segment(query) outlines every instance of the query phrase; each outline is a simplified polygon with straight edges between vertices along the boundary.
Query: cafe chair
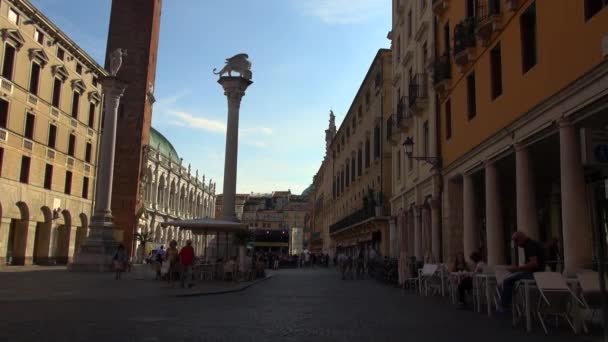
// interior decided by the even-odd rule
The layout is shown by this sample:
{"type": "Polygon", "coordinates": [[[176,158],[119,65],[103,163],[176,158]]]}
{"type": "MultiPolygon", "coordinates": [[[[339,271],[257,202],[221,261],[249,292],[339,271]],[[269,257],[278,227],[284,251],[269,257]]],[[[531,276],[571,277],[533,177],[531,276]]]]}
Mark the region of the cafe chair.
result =
{"type": "Polygon", "coordinates": [[[554,316],[557,327],[560,317],[567,321],[571,328],[576,333],[576,328],[573,322],[574,319],[573,314],[574,306],[577,304],[583,305],[583,303],[572,291],[561,274],[556,272],[535,272],[534,277],[540,296],[537,306],[537,315],[546,335],[548,331],[545,320],[546,316],[554,316]]]}

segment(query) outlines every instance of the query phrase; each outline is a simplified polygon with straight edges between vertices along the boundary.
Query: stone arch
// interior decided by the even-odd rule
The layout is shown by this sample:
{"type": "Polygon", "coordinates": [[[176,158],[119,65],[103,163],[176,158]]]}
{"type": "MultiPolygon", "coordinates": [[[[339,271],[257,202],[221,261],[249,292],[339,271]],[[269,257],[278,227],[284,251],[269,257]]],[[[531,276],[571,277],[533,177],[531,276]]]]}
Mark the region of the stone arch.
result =
{"type": "Polygon", "coordinates": [[[183,216],[183,215],[185,211],[186,191],[185,186],[182,184],[179,196],[179,206],[178,208],[179,216],[183,216]]]}
{"type": "Polygon", "coordinates": [[[176,193],[177,189],[176,188],[175,180],[174,178],[171,182],[169,200],[169,208],[171,212],[174,212],[176,209],[176,193]]]}
{"type": "Polygon", "coordinates": [[[198,218],[200,218],[202,215],[201,201],[201,197],[200,193],[198,193],[196,199],[196,215],[194,215],[198,218]]]}
{"type": "Polygon", "coordinates": [[[43,265],[51,264],[51,240],[53,220],[53,211],[47,206],[40,207],[43,222],[37,222],[36,227],[34,240],[33,261],[34,264],[43,265]]]}
{"type": "Polygon", "coordinates": [[[63,224],[58,224],[56,235],[57,233],[55,252],[56,250],[55,259],[57,264],[67,264],[69,257],[74,253],[70,253],[71,246],[73,249],[73,244],[69,243],[71,242],[72,219],[71,214],[68,210],[63,210],[61,213],[63,220],[63,224]]]}
{"type": "Polygon", "coordinates": [[[194,211],[195,205],[194,196],[194,192],[193,188],[191,188],[189,194],[188,204],[187,207],[188,215],[191,217],[195,216],[195,209],[194,211]]]}
{"type": "Polygon", "coordinates": [[[164,173],[160,175],[158,183],[157,197],[156,202],[157,204],[157,208],[164,210],[166,206],[165,205],[165,191],[166,185],[164,173]]]}
{"type": "Polygon", "coordinates": [[[153,192],[154,194],[153,187],[154,187],[153,182],[154,184],[152,168],[147,166],[146,170],[145,185],[145,202],[149,205],[151,205],[153,201],[153,192]]]}
{"type": "Polygon", "coordinates": [[[16,205],[19,211],[19,219],[11,219],[9,227],[9,233],[7,247],[7,261],[12,265],[24,265],[26,262],[26,254],[28,235],[28,229],[30,214],[28,205],[24,202],[21,201],[16,203],[16,205]]]}
{"type": "Polygon", "coordinates": [[[76,229],[76,236],[75,241],[74,256],[77,254],[80,248],[85,241],[88,235],[88,225],[89,223],[87,215],[85,213],[81,213],[79,216],[80,222],[79,226],[76,229]]]}

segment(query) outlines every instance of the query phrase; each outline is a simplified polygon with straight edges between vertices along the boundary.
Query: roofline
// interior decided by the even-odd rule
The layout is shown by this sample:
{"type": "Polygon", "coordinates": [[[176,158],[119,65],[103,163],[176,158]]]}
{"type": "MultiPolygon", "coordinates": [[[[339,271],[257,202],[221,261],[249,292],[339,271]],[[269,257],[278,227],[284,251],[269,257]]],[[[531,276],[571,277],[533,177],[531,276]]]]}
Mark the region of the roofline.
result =
{"type": "Polygon", "coordinates": [[[10,0],[9,2],[17,7],[24,6],[26,10],[30,11],[34,18],[30,19],[38,19],[41,23],[50,27],[59,38],[67,43],[63,47],[74,54],[79,54],[82,60],[89,63],[89,66],[94,67],[101,76],[108,76],[109,72],[99,64],[83,49],[77,44],[55,24],[28,0],[10,0]]]}
{"type": "Polygon", "coordinates": [[[364,77],[352,102],[347,111],[345,116],[342,121],[336,132],[336,134],[332,140],[330,146],[332,146],[339,133],[354,107],[356,100],[361,94],[364,85],[368,79],[372,70],[374,66],[383,56],[385,54],[391,53],[391,49],[384,48],[379,49],[371,63],[364,77]]]}

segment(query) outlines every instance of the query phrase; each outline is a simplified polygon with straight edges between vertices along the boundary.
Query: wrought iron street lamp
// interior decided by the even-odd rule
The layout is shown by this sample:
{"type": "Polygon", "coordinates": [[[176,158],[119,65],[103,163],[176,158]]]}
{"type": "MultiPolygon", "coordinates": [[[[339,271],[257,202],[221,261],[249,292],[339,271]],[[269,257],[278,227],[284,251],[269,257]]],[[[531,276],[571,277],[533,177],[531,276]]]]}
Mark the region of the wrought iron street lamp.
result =
{"type": "Polygon", "coordinates": [[[403,143],[404,149],[406,154],[408,158],[416,160],[420,160],[425,162],[431,165],[433,169],[439,169],[440,167],[440,159],[436,157],[422,156],[413,156],[413,152],[414,142],[412,138],[408,136],[403,143]]]}

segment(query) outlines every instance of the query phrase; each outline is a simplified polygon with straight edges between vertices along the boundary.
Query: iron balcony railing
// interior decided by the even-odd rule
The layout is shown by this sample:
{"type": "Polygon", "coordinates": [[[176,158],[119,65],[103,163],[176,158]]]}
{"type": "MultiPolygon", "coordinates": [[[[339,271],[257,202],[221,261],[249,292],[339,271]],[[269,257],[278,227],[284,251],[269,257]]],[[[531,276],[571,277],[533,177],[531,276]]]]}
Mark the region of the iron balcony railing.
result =
{"type": "Polygon", "coordinates": [[[374,217],[374,209],[371,205],[366,208],[363,208],[344,218],[334,224],[330,225],[330,233],[334,233],[339,231],[345,228],[366,220],[370,218],[374,217]]]}
{"type": "Polygon", "coordinates": [[[501,11],[501,0],[480,0],[478,3],[476,12],[477,22],[483,22],[488,18],[494,16],[500,15],[501,11]]]}
{"type": "Polygon", "coordinates": [[[434,84],[437,84],[445,80],[451,79],[451,64],[449,52],[446,52],[435,61],[434,65],[434,69],[433,78],[434,84]]]}
{"type": "Polygon", "coordinates": [[[464,20],[456,25],[454,29],[454,54],[457,55],[462,52],[469,48],[475,47],[476,43],[475,29],[476,27],[476,17],[469,17],[464,20]]]}
{"type": "Polygon", "coordinates": [[[428,97],[428,93],[427,74],[423,73],[419,73],[414,76],[410,81],[409,88],[408,87],[409,103],[410,107],[415,104],[418,99],[425,99],[428,97]]]}

